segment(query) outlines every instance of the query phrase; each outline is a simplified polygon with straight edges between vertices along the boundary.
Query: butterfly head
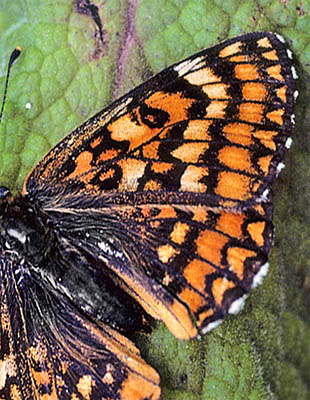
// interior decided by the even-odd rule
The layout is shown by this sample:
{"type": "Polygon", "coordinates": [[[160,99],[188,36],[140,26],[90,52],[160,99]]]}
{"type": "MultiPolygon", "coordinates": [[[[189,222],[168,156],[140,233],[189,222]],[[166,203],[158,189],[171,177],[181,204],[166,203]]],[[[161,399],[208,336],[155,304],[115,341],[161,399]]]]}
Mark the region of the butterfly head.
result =
{"type": "Polygon", "coordinates": [[[40,217],[28,203],[26,199],[20,195],[16,196],[12,196],[9,190],[4,187],[0,187],[0,248],[1,252],[14,252],[21,259],[27,258],[30,263],[35,266],[39,263],[43,256],[46,245],[45,241],[46,235],[45,229],[40,217]]]}

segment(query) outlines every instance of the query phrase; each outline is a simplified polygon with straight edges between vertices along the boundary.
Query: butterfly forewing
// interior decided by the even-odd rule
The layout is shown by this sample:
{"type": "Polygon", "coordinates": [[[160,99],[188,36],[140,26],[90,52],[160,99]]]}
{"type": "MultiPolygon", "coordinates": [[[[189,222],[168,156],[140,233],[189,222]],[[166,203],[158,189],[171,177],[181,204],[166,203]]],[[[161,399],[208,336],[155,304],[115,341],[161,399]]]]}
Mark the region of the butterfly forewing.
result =
{"type": "MultiPolygon", "coordinates": [[[[23,191],[43,197],[47,185],[62,185],[68,192],[105,193],[110,191],[139,193],[153,191],[159,200],[165,192],[174,193],[176,198],[188,192],[200,194],[199,201],[206,194],[206,202],[216,205],[247,204],[263,196],[266,189],[276,175],[276,169],[285,152],[285,145],[290,128],[293,103],[294,81],[286,48],[274,34],[252,33],[220,44],[169,68],[142,85],[100,113],[66,138],[47,155],[36,167],[27,181],[23,191]]],[[[46,204],[54,199],[44,198],[46,204]]]]}

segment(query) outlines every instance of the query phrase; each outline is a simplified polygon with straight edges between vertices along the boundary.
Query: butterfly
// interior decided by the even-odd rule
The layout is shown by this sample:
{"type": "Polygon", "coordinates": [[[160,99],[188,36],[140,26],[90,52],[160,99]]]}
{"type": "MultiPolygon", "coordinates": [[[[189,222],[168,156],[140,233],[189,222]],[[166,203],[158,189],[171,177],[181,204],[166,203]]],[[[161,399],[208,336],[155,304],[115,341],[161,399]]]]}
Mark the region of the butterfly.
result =
{"type": "Polygon", "coordinates": [[[0,189],[0,399],[116,399],[125,400],[160,399],[159,375],[141,357],[138,350],[127,336],[145,326],[146,314],[164,322],[173,335],[180,339],[191,339],[205,334],[218,325],[226,314],[235,314],[240,310],[250,290],[262,281],[268,270],[268,254],[272,245],[272,184],[283,166],[283,158],[291,143],[290,134],[294,121],[293,111],[297,93],[295,86],[296,73],[292,63],[292,55],[279,34],[256,32],[229,39],[169,67],[107,107],[64,138],[31,171],[20,193],[14,196],[4,187],[0,189]]]}

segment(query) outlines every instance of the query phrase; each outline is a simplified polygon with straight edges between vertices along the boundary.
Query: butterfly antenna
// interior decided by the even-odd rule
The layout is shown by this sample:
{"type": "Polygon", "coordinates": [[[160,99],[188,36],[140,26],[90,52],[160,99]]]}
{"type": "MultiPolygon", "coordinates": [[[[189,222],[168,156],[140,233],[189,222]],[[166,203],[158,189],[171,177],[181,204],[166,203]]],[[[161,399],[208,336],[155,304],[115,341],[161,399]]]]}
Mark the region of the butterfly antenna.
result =
{"type": "Polygon", "coordinates": [[[1,121],[4,109],[7,94],[8,82],[10,73],[12,65],[19,56],[21,54],[22,48],[18,46],[18,47],[15,48],[10,57],[9,63],[8,64],[8,68],[6,77],[5,86],[2,104],[0,115],[0,123],[1,121]]]}

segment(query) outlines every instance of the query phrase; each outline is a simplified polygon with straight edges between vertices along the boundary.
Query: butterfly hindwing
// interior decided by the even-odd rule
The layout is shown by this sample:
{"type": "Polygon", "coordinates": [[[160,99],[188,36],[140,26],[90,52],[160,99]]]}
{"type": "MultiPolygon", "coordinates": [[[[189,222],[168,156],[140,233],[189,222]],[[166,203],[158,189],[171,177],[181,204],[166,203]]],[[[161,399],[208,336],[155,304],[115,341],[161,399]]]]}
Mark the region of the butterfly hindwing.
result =
{"type": "Polygon", "coordinates": [[[221,320],[226,313],[233,312],[232,306],[236,300],[243,298],[256,283],[261,267],[267,263],[267,258],[272,242],[272,206],[270,202],[257,204],[244,211],[229,209],[210,208],[204,205],[168,204],[146,204],[133,206],[115,205],[99,208],[90,215],[86,210],[75,207],[74,213],[67,212],[61,226],[61,236],[67,236],[69,231],[72,243],[79,241],[79,245],[86,253],[95,254],[97,258],[120,278],[119,284],[128,292],[154,317],[163,320],[176,337],[187,339],[206,331],[214,321],[221,320]],[[80,225],[87,222],[91,229],[84,233],[80,233],[80,225]]]}
{"type": "Polygon", "coordinates": [[[0,356],[1,362],[0,399],[8,399],[19,398],[25,400],[39,399],[88,400],[108,400],[157,399],[159,395],[159,378],[156,372],[141,359],[139,352],[129,340],[112,329],[102,324],[93,322],[87,318],[64,297],[60,297],[30,277],[23,280],[23,285],[27,285],[27,289],[16,284],[12,270],[16,264],[12,260],[2,259],[2,271],[6,273],[1,274],[0,301],[1,318],[0,333],[0,356]]]}

